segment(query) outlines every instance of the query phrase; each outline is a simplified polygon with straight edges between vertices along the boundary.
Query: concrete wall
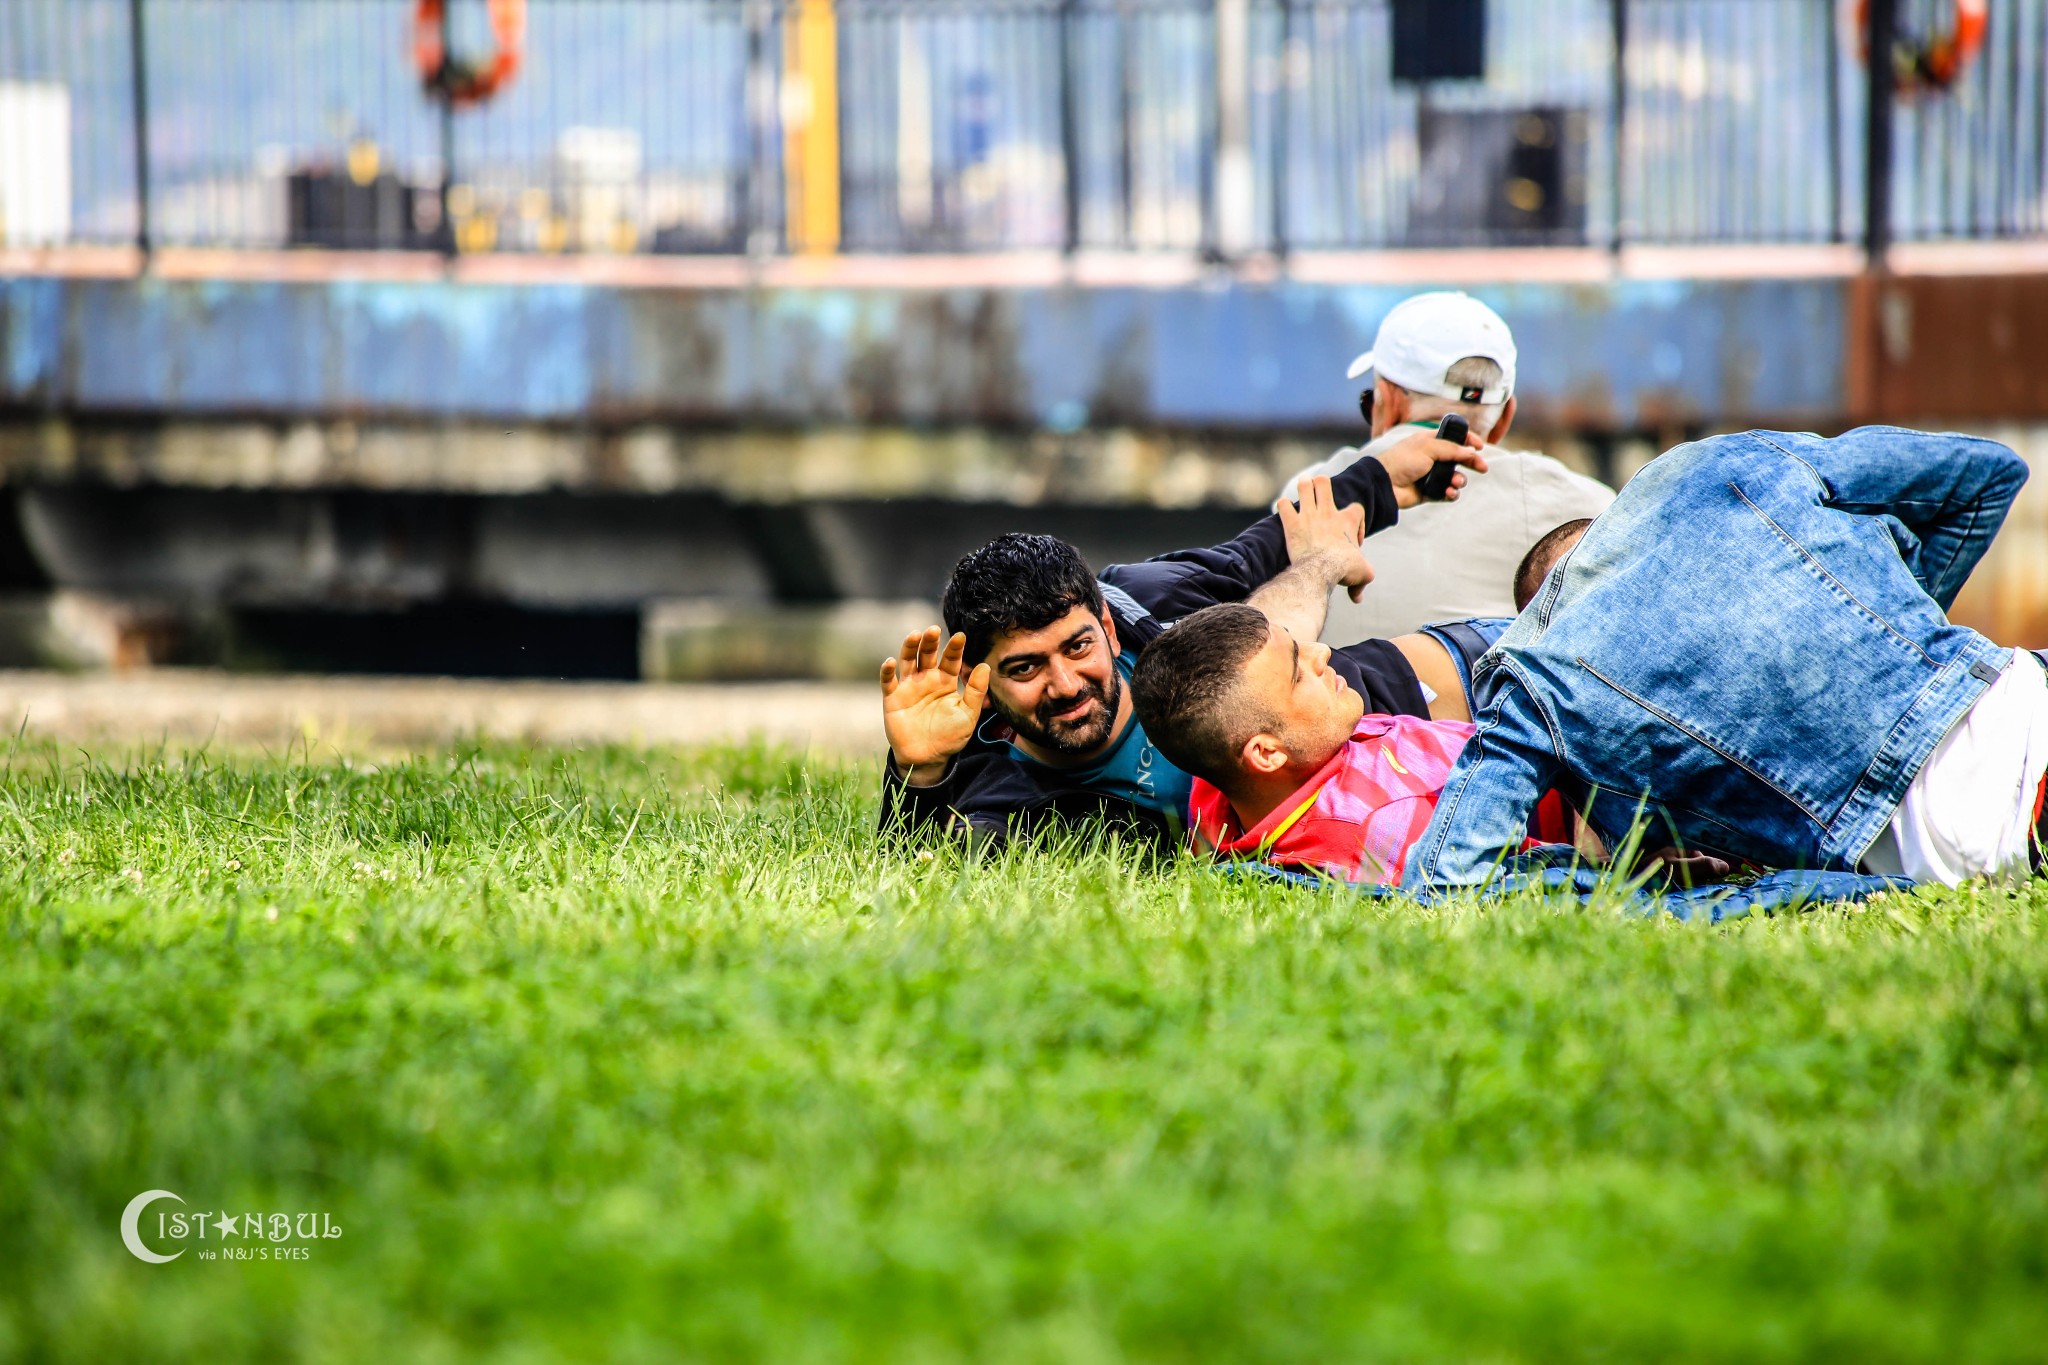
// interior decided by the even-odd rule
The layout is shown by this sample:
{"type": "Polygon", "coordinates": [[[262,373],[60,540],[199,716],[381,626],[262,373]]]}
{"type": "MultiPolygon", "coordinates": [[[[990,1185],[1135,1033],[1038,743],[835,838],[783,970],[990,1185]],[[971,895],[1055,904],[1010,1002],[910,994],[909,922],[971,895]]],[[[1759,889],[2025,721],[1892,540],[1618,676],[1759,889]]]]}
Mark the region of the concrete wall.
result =
{"type": "MultiPolygon", "coordinates": [[[[1102,562],[1220,538],[1259,510],[1286,474],[1357,435],[1356,388],[1342,373],[1390,306],[1426,284],[1214,277],[1163,284],[731,285],[698,288],[461,279],[91,278],[50,274],[0,279],[0,481],[26,544],[57,587],[113,602],[364,609],[472,599],[547,610],[622,610],[668,599],[712,605],[663,618],[726,622],[726,609],[783,605],[806,621],[832,601],[928,601],[957,554],[1004,528],[1054,531],[1102,562]]],[[[1989,431],[2047,462],[2048,389],[2032,373],[2048,346],[2048,270],[2028,274],[1646,278],[1618,272],[1466,286],[1510,318],[1521,348],[1521,437],[1616,480],[1666,442],[1706,429],[1766,425],[1829,429],[1875,418],[1989,431]]],[[[2016,639],[2048,640],[2048,492],[2029,495],[1958,613],[2016,639]]]]}

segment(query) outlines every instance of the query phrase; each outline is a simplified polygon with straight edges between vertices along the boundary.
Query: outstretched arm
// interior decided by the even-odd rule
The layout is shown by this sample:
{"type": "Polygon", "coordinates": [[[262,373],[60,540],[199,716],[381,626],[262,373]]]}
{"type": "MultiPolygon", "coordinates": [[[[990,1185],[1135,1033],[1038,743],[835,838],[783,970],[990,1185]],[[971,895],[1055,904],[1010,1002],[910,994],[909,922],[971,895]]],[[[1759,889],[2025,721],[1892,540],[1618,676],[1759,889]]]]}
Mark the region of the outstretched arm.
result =
{"type": "Polygon", "coordinates": [[[1951,433],[1940,434],[1885,427],[1865,427],[1830,440],[1802,439],[1785,447],[1821,478],[1825,501],[1845,511],[1871,516],[1890,516],[1905,526],[1919,542],[1900,546],[1910,570],[1945,612],[1994,537],[2029,473],[2024,460],[1998,442],[1951,433]]]}
{"type": "Polygon", "coordinates": [[[1363,508],[1355,503],[1343,507],[1337,504],[1331,477],[1318,475],[1302,484],[1300,504],[1283,503],[1277,515],[1285,537],[1290,565],[1251,594],[1247,600],[1299,640],[1318,639],[1327,615],[1330,592],[1337,586],[1347,586],[1355,602],[1374,573],[1359,547],[1364,534],[1363,508]]]}
{"type": "MultiPolygon", "coordinates": [[[[1171,622],[1215,603],[1241,601],[1289,567],[1286,533],[1277,514],[1261,518],[1232,540],[1213,547],[1172,552],[1138,564],[1112,565],[1101,574],[1102,580],[1124,590],[1162,622],[1171,622]]],[[[1415,487],[1439,459],[1484,472],[1487,466],[1476,440],[1462,447],[1421,432],[1392,447],[1378,457],[1363,457],[1330,479],[1338,506],[1356,503],[1363,507],[1363,534],[1370,535],[1396,524],[1399,508],[1415,506],[1420,499],[1415,487]]]]}

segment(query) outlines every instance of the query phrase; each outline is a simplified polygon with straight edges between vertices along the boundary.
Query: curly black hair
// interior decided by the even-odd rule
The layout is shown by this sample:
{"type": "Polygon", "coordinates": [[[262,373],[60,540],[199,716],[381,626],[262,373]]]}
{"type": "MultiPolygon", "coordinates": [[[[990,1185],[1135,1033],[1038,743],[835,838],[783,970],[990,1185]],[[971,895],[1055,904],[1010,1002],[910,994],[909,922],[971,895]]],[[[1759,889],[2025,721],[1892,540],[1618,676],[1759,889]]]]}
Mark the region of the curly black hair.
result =
{"type": "Polygon", "coordinates": [[[970,666],[986,659],[997,635],[1014,630],[1037,630],[1055,622],[1076,606],[1086,606],[1092,615],[1101,616],[1104,603],[1093,572],[1072,545],[1048,535],[1006,533],[962,558],[954,567],[942,599],[942,612],[947,632],[966,634],[966,662],[970,666]]]}

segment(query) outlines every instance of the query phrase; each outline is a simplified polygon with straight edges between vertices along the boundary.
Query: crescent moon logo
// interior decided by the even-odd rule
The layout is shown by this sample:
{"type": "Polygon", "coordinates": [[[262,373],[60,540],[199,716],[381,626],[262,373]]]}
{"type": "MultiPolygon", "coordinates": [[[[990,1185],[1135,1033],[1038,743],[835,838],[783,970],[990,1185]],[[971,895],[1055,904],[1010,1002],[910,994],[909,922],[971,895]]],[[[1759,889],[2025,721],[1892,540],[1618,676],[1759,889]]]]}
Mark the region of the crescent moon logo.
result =
{"type": "Polygon", "coordinates": [[[169,1198],[183,1204],[182,1198],[167,1190],[149,1190],[138,1195],[125,1207],[120,1224],[121,1237],[127,1249],[140,1260],[152,1263],[162,1263],[174,1260],[183,1255],[183,1250],[169,1255],[158,1254],[150,1250],[139,1237],[139,1220],[147,1206],[158,1199],[169,1198]]]}

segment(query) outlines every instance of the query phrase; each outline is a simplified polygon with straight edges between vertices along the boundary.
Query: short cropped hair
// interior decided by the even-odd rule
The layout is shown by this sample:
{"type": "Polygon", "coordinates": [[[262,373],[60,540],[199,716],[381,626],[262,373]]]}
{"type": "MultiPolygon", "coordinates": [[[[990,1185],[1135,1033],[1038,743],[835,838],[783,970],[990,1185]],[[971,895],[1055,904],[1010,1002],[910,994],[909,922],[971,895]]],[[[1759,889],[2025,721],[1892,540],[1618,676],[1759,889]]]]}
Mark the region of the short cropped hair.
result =
{"type": "Polygon", "coordinates": [[[1241,602],[1207,607],[1179,621],[1154,640],[1140,656],[1131,682],[1135,713],[1155,747],[1173,764],[1224,788],[1236,774],[1241,751],[1251,736],[1272,725],[1272,718],[1246,696],[1242,681],[1245,664],[1269,641],[1272,626],[1262,611],[1241,602]]]}
{"type": "MultiPolygon", "coordinates": [[[[1507,399],[1490,404],[1456,402],[1431,394],[1419,394],[1407,389],[1411,396],[1411,411],[1418,420],[1426,420],[1454,411],[1465,415],[1474,431],[1484,438],[1494,429],[1505,409],[1507,399]]],[[[1445,383],[1462,388],[1491,389],[1503,383],[1504,371],[1497,361],[1482,356],[1470,356],[1456,361],[1446,370],[1445,383]]]]}
{"type": "Polygon", "coordinates": [[[1043,629],[1079,605],[1099,618],[1105,605],[1093,572],[1072,545],[1048,535],[1006,533],[962,558],[954,567],[942,599],[942,613],[947,632],[966,634],[966,661],[970,666],[985,660],[997,636],[1010,631],[1043,629]]]}
{"type": "Polygon", "coordinates": [[[1566,551],[1566,544],[1592,524],[1590,518],[1579,518],[1560,525],[1542,536],[1520,562],[1514,577],[1514,600],[1518,612],[1527,606],[1540,590],[1550,570],[1566,551]]]}

